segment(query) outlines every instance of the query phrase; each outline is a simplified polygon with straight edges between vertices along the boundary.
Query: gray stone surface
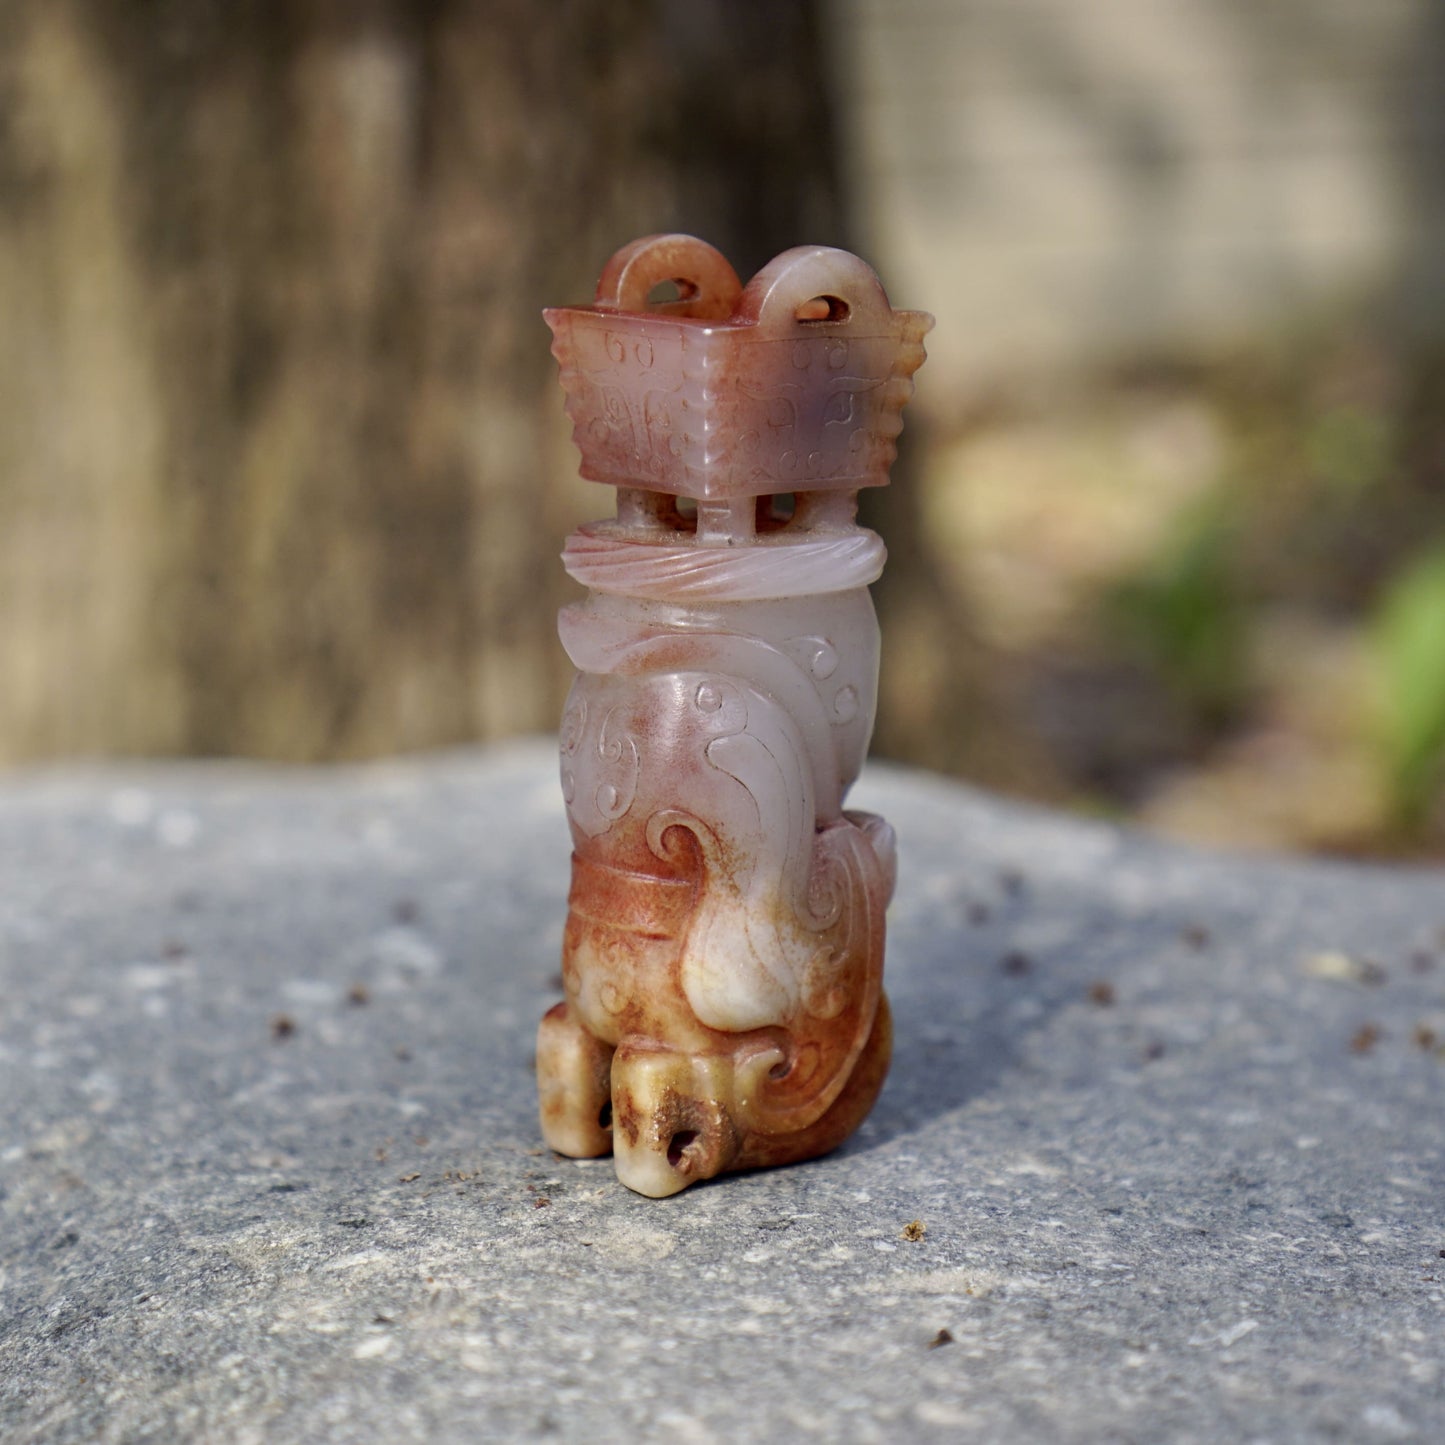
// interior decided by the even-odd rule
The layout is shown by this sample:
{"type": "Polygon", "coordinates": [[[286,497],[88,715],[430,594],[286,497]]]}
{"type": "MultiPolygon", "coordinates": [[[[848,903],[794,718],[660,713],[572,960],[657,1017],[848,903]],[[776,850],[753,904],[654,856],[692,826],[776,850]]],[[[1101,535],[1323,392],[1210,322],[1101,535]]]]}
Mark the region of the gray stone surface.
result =
{"type": "Polygon", "coordinates": [[[1023,810],[923,775],[877,769],[856,795],[899,825],[904,857],[888,961],[899,1039],[892,1080],[863,1134],[828,1160],[706,1185],[661,1203],[629,1195],[603,1162],[567,1162],[540,1151],[529,1068],[535,1019],[554,997],[568,852],[548,745],[523,744],[476,754],[327,772],[212,765],[46,772],[0,783],[0,1439],[18,1441],[780,1440],[1441,1440],[1445,1425],[1445,1057],[1445,903],[1442,874],[1196,855],[1096,825],[1023,810]]]}

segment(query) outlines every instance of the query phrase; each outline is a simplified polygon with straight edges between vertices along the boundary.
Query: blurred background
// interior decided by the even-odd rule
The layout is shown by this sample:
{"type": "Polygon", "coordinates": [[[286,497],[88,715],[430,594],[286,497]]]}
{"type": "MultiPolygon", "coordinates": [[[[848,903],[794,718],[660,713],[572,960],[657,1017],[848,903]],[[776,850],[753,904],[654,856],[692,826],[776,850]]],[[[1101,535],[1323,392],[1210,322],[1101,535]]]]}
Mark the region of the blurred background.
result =
{"type": "Polygon", "coordinates": [[[866,499],[893,559],[876,593],[886,640],[877,751],[1010,792],[1215,843],[1386,856],[1445,856],[1445,2],[1425,0],[415,0],[3,0],[0,11],[0,766],[82,755],[240,755],[293,760],[354,758],[554,728],[569,677],[553,615],[574,593],[555,558],[565,533],[611,500],[577,478],[540,307],[589,300],[597,271],[617,245],[649,231],[687,229],[720,245],[743,276],[805,239],[854,248],[878,268],[894,302],[938,315],[892,486],[866,499]]]}

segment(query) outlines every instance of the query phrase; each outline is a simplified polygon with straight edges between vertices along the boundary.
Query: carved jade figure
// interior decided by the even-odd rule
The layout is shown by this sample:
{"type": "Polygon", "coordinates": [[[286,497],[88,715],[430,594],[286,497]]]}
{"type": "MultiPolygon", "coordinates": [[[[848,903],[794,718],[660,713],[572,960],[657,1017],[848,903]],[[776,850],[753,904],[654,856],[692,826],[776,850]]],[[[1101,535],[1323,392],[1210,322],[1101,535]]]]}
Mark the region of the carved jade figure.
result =
{"type": "Polygon", "coordinates": [[[618,1178],[635,1191],[660,1198],[719,1172],[808,1158],[836,1147],[871,1109],[888,1067],[892,1033],[882,984],[884,914],[895,876],[895,834],[881,818],[842,807],[866,753],[874,716],[879,636],[869,589],[886,558],[880,538],[854,524],[858,489],[885,483],[931,317],[892,309],[874,273],[853,255],[822,247],[798,247],[772,261],[744,288],[719,252],[689,236],[646,237],[615,254],[602,274],[594,305],[547,311],[584,478],[616,487],[616,516],[573,533],[562,560],[590,595],[560,613],[560,638],[578,671],[561,726],[561,778],[575,851],[563,954],[564,999],[541,1020],[537,1052],[542,1127],[548,1145],[566,1156],[614,1155],[618,1178]]]}

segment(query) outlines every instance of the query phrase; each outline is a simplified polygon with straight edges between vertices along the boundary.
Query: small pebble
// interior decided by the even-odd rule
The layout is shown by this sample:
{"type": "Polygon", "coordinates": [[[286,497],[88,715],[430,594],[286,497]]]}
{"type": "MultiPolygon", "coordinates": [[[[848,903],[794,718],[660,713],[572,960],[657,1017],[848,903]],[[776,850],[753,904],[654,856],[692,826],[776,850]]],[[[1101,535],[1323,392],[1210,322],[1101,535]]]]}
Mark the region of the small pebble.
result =
{"type": "Polygon", "coordinates": [[[1359,1028],[1351,1038],[1349,1045],[1350,1051],[1359,1054],[1365,1054],[1371,1051],[1382,1036],[1382,1032],[1378,1025],[1371,1023],[1366,1023],[1359,1028]]]}

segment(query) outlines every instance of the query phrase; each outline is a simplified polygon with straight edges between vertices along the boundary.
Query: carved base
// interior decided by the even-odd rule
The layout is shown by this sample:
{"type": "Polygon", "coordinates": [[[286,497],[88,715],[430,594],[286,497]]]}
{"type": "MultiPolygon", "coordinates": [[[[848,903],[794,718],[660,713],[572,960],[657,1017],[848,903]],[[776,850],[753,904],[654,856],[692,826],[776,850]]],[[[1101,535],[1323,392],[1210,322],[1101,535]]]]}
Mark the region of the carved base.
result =
{"type": "Polygon", "coordinates": [[[880,996],[870,1035],[843,1089],[820,1119],[792,1132],[766,1133],[749,1128],[751,1093],[757,1062],[773,1055],[754,1042],[741,1043],[733,1053],[683,1053],[642,1038],[624,1038],[614,1048],[595,1038],[571,1016],[567,1003],[558,1004],[543,1017],[538,1033],[537,1062],[543,1135],[550,1148],[571,1157],[615,1156],[618,1179],[636,1192],[660,1199],[722,1172],[791,1163],[825,1154],[840,1145],[871,1110],[886,1076],[892,1048],[891,1016],[885,994],[880,996]]]}

